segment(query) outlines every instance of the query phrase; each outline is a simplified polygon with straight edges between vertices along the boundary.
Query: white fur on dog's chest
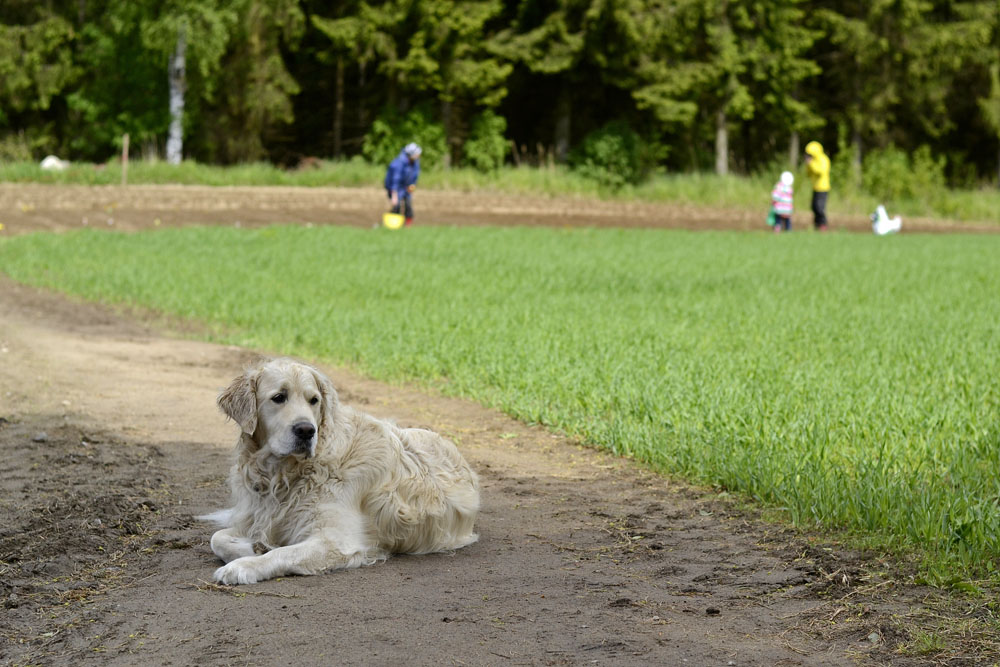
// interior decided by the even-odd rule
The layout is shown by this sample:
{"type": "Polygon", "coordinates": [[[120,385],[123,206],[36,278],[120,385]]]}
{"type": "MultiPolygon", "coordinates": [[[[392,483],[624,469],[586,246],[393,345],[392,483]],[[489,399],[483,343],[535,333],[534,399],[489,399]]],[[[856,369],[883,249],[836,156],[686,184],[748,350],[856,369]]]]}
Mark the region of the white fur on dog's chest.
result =
{"type": "Polygon", "coordinates": [[[280,480],[285,483],[271,484],[264,488],[260,481],[252,487],[241,488],[241,500],[238,504],[234,525],[240,527],[253,542],[263,544],[269,549],[302,541],[315,530],[322,511],[317,505],[316,498],[339,495],[334,488],[340,486],[339,479],[330,475],[312,474],[295,480],[280,480]]]}

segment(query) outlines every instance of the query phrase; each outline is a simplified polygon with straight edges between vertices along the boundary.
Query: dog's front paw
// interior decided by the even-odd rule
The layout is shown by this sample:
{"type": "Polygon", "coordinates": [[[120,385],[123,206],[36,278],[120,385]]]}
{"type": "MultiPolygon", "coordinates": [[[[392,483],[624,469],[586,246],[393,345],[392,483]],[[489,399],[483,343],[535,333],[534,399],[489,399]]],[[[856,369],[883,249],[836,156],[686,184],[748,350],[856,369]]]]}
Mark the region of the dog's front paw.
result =
{"type": "Polygon", "coordinates": [[[216,582],[227,585],[246,584],[253,584],[263,579],[257,568],[253,562],[254,557],[243,557],[232,561],[216,570],[214,574],[214,578],[216,582]]]}
{"type": "Polygon", "coordinates": [[[252,541],[234,533],[232,529],[223,529],[213,534],[210,542],[212,551],[224,562],[227,563],[242,557],[251,556],[255,555],[252,541]]]}

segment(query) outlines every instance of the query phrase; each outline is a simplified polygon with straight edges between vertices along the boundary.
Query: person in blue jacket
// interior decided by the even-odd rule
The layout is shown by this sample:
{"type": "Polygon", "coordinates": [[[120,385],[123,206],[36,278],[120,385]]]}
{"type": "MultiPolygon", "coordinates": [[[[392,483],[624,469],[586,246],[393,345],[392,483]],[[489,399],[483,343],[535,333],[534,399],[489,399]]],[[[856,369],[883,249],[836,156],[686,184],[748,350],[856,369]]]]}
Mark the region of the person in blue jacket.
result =
{"type": "Polygon", "coordinates": [[[388,167],[384,183],[391,206],[390,211],[397,214],[403,211],[406,226],[412,225],[414,214],[412,204],[412,196],[420,171],[420,158],[422,151],[419,145],[415,143],[409,143],[404,147],[396,158],[391,161],[388,167]]]}

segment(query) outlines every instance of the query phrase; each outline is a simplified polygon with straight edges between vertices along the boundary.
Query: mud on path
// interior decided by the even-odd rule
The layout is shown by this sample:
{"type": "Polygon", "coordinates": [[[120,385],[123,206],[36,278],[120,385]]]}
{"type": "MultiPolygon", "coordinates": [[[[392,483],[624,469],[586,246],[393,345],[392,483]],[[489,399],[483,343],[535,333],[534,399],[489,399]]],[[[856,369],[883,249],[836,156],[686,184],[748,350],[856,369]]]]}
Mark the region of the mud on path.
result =
{"type": "MultiPolygon", "coordinates": [[[[285,222],[372,227],[386,207],[384,192],[377,188],[229,187],[144,185],[116,186],[65,186],[0,183],[0,222],[8,235],[41,230],[53,231],[91,227],[129,230],[193,224],[237,224],[250,227],[285,222]]],[[[655,203],[474,192],[419,190],[415,196],[416,222],[423,225],[525,225],[755,230],[765,231],[766,193],[762,193],[760,210],[711,208],[677,203],[655,203]]],[[[903,232],[955,232],[1000,233],[1000,225],[906,217],[903,232]]],[[[831,229],[871,233],[871,224],[866,216],[830,215],[831,229]]],[[[793,228],[797,230],[811,230],[811,214],[807,209],[796,212],[793,228]]]]}

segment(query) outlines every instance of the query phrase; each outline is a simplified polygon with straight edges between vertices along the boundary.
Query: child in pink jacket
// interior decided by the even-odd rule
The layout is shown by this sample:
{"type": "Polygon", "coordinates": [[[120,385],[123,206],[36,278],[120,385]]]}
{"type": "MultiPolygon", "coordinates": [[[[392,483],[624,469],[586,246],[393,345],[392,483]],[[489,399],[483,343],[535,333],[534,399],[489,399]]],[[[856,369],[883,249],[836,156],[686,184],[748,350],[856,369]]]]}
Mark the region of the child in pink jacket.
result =
{"type": "Polygon", "coordinates": [[[771,193],[772,205],[775,215],[774,232],[791,231],[791,218],[793,211],[793,189],[794,177],[791,172],[786,171],[781,174],[780,180],[775,185],[771,193]]]}

